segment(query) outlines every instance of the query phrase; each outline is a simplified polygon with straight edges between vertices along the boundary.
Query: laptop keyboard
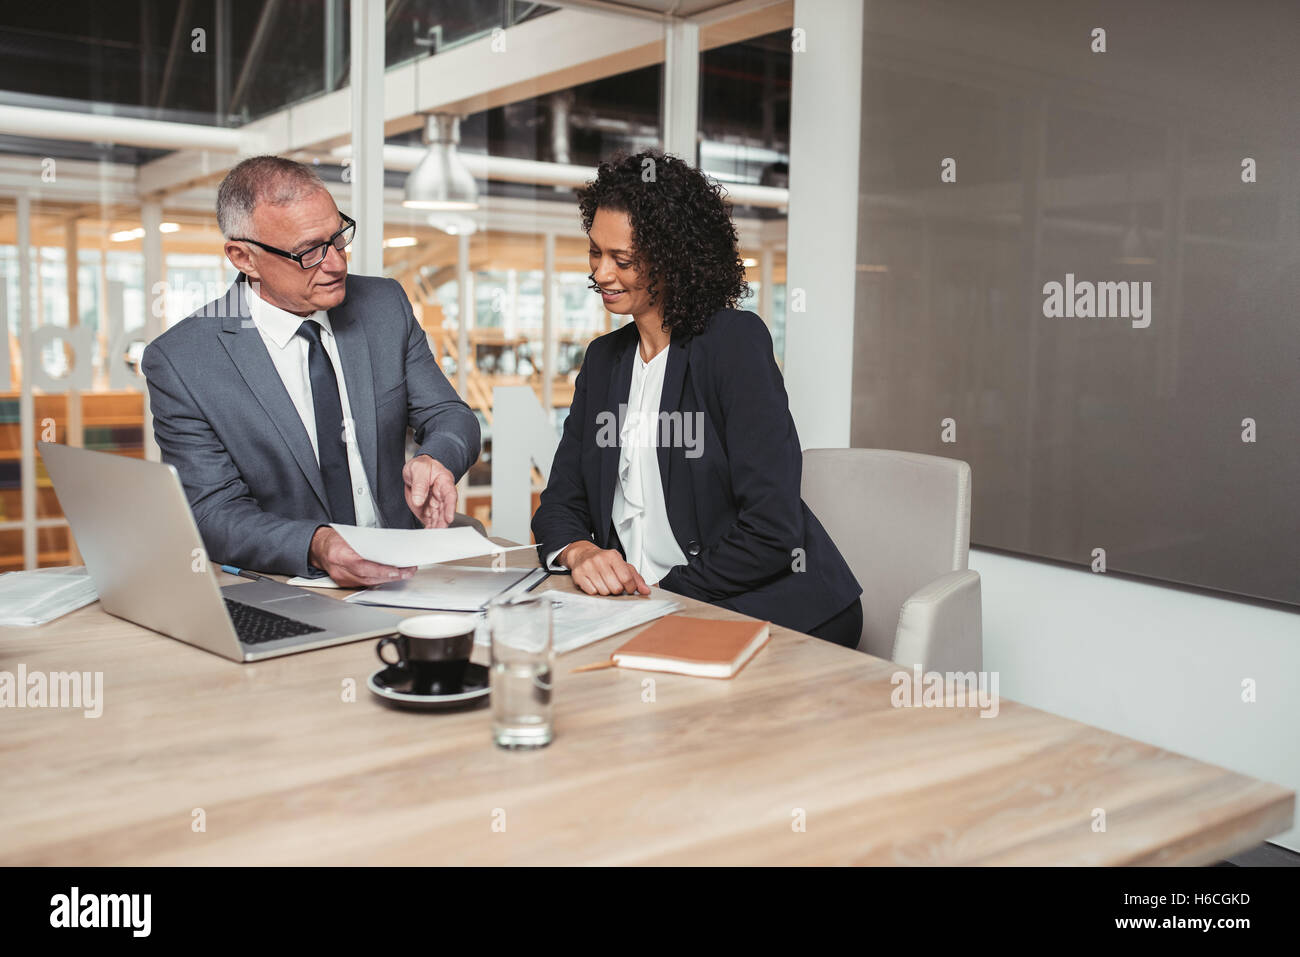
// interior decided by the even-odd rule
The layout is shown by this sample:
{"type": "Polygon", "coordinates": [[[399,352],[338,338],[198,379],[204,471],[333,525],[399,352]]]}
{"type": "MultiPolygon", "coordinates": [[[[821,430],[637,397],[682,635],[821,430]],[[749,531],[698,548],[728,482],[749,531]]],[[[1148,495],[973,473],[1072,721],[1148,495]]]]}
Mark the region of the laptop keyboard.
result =
{"type": "Polygon", "coordinates": [[[226,607],[240,641],[245,644],[259,644],[322,631],[326,629],[266,611],[257,607],[225,598],[226,607]]]}

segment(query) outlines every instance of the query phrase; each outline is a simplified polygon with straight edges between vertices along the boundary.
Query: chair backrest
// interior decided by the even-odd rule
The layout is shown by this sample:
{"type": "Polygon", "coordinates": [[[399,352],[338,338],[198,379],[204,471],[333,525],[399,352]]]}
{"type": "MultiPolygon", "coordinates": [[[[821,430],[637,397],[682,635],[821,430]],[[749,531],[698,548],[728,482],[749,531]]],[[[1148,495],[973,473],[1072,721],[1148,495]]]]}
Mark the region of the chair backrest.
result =
{"type": "Polygon", "coordinates": [[[807,449],[803,456],[802,497],[826,529],[862,586],[863,632],[858,649],[891,660],[902,603],[920,587],[949,572],[968,567],[971,490],[970,466],[964,461],[904,451],[853,449],[807,449]]]}

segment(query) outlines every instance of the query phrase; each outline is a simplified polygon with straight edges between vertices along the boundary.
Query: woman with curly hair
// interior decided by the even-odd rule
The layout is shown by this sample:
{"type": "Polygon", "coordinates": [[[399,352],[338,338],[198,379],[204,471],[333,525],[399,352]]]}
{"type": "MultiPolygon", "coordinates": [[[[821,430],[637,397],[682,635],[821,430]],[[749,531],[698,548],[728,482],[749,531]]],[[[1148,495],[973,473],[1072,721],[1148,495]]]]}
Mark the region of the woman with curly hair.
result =
{"type": "Polygon", "coordinates": [[[542,562],[554,571],[570,570],[576,584],[587,594],[649,594],[647,583],[855,648],[862,629],[861,588],[822,526],[800,498],[802,453],[767,327],[757,315],[734,308],[748,291],[733,222],[720,186],[675,156],[647,151],[602,162],[595,179],[577,192],[582,222],[588,236],[592,286],[612,314],[631,315],[634,321],[591,342],[577,378],[572,405],[532,527],[542,562]]]}

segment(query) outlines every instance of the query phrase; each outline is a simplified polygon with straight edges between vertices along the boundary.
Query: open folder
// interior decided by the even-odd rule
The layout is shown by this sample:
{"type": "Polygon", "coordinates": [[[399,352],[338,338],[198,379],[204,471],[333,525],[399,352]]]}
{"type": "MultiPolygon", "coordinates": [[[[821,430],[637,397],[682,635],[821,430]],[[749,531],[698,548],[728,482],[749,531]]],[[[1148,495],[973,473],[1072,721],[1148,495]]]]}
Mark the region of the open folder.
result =
{"type": "Polygon", "coordinates": [[[549,575],[544,568],[507,568],[497,569],[474,566],[441,565],[417,571],[410,579],[385,583],[348,596],[343,601],[365,604],[443,611],[475,612],[484,608],[493,599],[506,598],[512,593],[525,591],[539,583],[549,575]]]}

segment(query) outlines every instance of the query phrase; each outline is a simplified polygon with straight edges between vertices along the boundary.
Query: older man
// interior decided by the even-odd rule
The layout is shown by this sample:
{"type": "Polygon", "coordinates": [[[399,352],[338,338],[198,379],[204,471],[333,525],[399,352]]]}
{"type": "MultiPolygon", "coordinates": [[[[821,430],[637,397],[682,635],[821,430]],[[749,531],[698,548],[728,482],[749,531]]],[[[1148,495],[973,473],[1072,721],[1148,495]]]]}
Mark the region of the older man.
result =
{"type": "Polygon", "coordinates": [[[365,561],[351,549],[329,523],[385,527],[444,527],[455,517],[456,482],[476,460],[481,446],[478,420],[442,375],[401,285],[390,279],[348,275],[344,252],[357,225],[339,210],[318,176],[307,166],[272,155],[245,159],[227,175],[218,192],[217,215],[227,258],[241,274],[226,295],[175,325],[148,345],[141,364],[148,382],[156,438],[164,460],[177,468],[211,560],[271,572],[302,575],[328,574],[340,585],[356,587],[409,576],[412,571],[365,561]],[[405,462],[407,426],[412,427],[419,453],[405,462]]]}

